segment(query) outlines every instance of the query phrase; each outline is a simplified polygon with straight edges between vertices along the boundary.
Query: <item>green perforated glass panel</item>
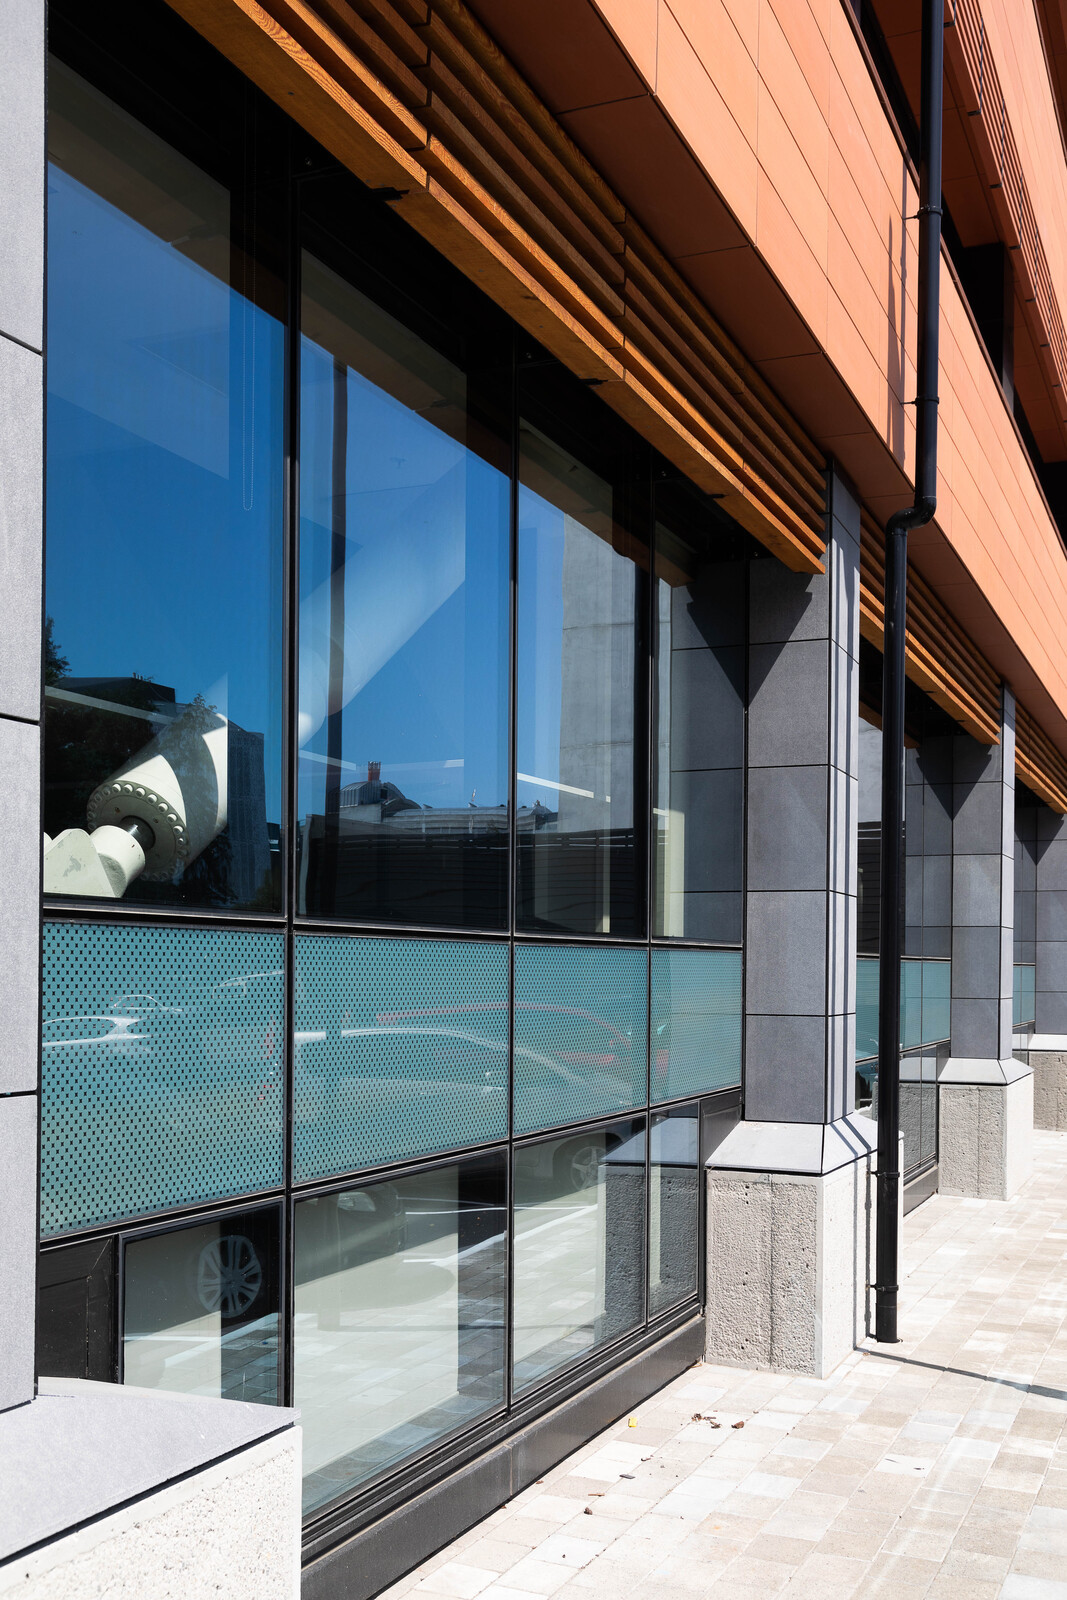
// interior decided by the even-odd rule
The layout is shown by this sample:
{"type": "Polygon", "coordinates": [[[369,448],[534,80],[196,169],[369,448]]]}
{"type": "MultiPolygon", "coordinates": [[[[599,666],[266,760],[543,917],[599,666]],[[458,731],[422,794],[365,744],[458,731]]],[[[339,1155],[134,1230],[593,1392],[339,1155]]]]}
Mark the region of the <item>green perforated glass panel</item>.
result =
{"type": "Polygon", "coordinates": [[[514,1128],[521,1134],[644,1104],[647,1076],[647,952],[612,947],[520,946],[515,953],[514,1086],[514,1128]]]}
{"type": "Polygon", "coordinates": [[[296,942],[294,1153],[294,1180],[346,1172],[432,1152],[443,1152],[507,1136],[508,956],[505,945],[454,941],[306,936],[296,942]]]}
{"type": "Polygon", "coordinates": [[[1025,1027],[1034,1023],[1036,1011],[1036,968],[1033,964],[1015,963],[1013,969],[1013,1027],[1025,1027]]]}
{"type": "Polygon", "coordinates": [[[261,1190],[281,1183],[283,1174],[283,940],[277,935],[233,931],[51,923],[44,929],[41,1232],[52,1235],[192,1203],[261,1190]]]}
{"type": "Polygon", "coordinates": [[[705,1093],[741,1083],[741,952],[728,950],[655,949],[652,953],[651,994],[651,1027],[652,1049],[651,1099],[654,1103],[694,1093],[705,1093]]]}

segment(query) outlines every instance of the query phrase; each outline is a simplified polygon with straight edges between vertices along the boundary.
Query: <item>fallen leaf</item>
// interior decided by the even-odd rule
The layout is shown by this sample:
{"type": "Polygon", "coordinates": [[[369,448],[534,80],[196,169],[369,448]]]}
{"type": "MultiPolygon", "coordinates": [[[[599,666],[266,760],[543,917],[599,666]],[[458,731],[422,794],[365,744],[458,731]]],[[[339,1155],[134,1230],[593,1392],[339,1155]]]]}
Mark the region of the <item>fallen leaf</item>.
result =
{"type": "Polygon", "coordinates": [[[589,1515],[594,1515],[591,1507],[587,1506],[584,1510],[584,1514],[589,1515]]]}
{"type": "Polygon", "coordinates": [[[732,1426],[734,1430],[741,1429],[745,1426],[744,1421],[742,1420],[735,1422],[732,1426]]]}

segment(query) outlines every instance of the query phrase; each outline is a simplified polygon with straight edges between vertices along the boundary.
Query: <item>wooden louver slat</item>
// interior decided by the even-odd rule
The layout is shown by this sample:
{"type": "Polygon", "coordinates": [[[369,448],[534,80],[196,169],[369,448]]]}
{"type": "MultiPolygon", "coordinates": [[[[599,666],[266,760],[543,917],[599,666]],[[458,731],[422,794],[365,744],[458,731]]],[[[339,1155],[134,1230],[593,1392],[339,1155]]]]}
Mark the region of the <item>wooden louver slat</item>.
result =
{"type": "Polygon", "coordinates": [[[1067,761],[1027,710],[1017,703],[1015,726],[1016,754],[1016,771],[1019,778],[1048,805],[1059,814],[1067,813],[1067,761]]]}
{"type": "MultiPolygon", "coordinates": [[[[1001,708],[1000,681],[998,675],[947,611],[920,574],[911,569],[908,578],[908,621],[906,637],[906,669],[908,677],[920,686],[968,732],[981,743],[988,745],[999,741],[1001,708]]],[[[862,513],[861,544],[860,624],[862,635],[882,649],[884,641],[884,535],[867,512],[862,513]]]]}
{"type": "Polygon", "coordinates": [[[825,486],[821,454],[507,60],[461,0],[168,0],[169,4],[369,186],[388,192],[393,206],[408,222],[579,376],[598,384],[601,397],[793,570],[823,571],[825,486]]]}

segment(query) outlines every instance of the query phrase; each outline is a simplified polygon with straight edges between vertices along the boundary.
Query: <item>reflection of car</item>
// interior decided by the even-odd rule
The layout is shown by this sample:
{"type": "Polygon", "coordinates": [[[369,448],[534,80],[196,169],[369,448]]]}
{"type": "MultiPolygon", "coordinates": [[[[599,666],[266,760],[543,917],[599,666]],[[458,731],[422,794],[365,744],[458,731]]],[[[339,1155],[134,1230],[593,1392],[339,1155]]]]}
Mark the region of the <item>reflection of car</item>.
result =
{"type": "Polygon", "coordinates": [[[124,1053],[147,1053],[150,1047],[148,1037],[138,1026],[138,1018],[105,1014],[86,1014],[75,1016],[65,1016],[45,1019],[42,1026],[42,1043],[44,1051],[55,1053],[65,1049],[88,1047],[95,1050],[106,1051],[119,1049],[124,1053]]]}

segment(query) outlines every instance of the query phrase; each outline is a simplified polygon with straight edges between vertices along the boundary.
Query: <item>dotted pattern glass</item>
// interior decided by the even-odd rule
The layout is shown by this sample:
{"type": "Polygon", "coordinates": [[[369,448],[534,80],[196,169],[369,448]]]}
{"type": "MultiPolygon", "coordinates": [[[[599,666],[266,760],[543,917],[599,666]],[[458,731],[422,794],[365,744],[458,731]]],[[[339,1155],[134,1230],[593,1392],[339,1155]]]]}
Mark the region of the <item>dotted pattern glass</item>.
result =
{"type": "Polygon", "coordinates": [[[294,1181],[326,1176],[504,1138],[507,1133],[508,953],[505,945],[454,941],[305,936],[296,940],[294,1083],[294,1181]]]}
{"type": "Polygon", "coordinates": [[[619,948],[519,946],[515,953],[514,1079],[514,1131],[518,1135],[645,1104],[647,1077],[647,951],[619,948]]]}
{"type": "Polygon", "coordinates": [[[651,990],[651,1102],[655,1103],[694,1093],[707,1092],[741,1084],[741,996],[742,962],[740,951],[656,949],[652,953],[651,990]]]}
{"type": "Polygon", "coordinates": [[[279,935],[227,931],[49,923],[44,930],[41,1227],[48,1236],[192,1203],[259,1191],[282,1183],[284,1122],[283,941],[279,935]]]}
{"type": "MultiPolygon", "coordinates": [[[[904,959],[901,964],[901,1049],[906,1051],[948,1040],[950,1029],[951,963],[946,960],[904,959]]],[[[878,989],[879,957],[860,957],[857,962],[857,1022],[856,1061],[873,1058],[878,1053],[878,989]]]]}

